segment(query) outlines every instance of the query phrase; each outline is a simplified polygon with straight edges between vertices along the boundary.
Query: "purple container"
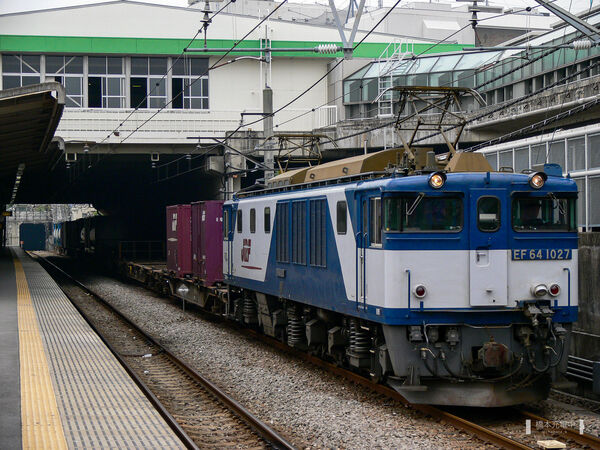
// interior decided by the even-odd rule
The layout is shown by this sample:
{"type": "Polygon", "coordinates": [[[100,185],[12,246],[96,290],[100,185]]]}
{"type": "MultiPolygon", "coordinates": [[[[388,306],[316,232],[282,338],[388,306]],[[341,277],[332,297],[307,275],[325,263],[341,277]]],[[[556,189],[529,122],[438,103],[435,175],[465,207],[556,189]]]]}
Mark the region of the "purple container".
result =
{"type": "Polygon", "coordinates": [[[166,225],[167,233],[167,269],[175,274],[179,277],[184,277],[192,274],[192,267],[191,216],[191,205],[174,205],[167,207],[166,212],[167,221],[166,225]]]}
{"type": "Polygon", "coordinates": [[[223,280],[223,275],[222,268],[223,262],[222,249],[223,251],[222,211],[223,201],[218,200],[216,201],[205,201],[192,203],[192,253],[193,275],[202,280],[205,286],[211,286],[218,282],[223,280]]]}

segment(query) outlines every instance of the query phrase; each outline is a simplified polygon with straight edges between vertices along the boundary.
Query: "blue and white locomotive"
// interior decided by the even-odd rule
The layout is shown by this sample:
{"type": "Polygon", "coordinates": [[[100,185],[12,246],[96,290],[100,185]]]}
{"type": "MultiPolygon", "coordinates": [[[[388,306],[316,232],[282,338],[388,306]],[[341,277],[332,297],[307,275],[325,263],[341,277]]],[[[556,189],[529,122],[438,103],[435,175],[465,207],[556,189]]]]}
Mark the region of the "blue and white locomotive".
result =
{"type": "Polygon", "coordinates": [[[414,403],[477,406],[504,406],[546,398],[552,381],[565,368],[570,324],[577,319],[577,271],[576,184],[557,170],[525,174],[493,172],[481,154],[457,153],[444,171],[424,168],[412,171],[390,168],[388,163],[400,160],[396,151],[386,151],[283,174],[273,179],[270,188],[259,192],[241,193],[224,205],[224,277],[230,288],[231,312],[241,321],[261,328],[265,333],[388,383],[414,403]]]}

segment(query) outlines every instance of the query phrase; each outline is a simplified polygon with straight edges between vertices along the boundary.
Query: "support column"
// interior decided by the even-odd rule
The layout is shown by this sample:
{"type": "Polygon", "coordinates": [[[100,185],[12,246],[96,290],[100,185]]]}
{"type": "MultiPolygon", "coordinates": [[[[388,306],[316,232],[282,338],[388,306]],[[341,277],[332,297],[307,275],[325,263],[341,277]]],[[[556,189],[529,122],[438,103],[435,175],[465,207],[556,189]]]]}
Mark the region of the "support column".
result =
{"type": "MultiPolygon", "coordinates": [[[[264,134],[265,140],[273,135],[273,116],[271,115],[273,112],[273,93],[271,88],[267,86],[263,90],[263,113],[265,114],[264,125],[264,134]]],[[[264,163],[269,169],[264,169],[264,179],[265,185],[268,180],[274,176],[274,161],[273,144],[272,139],[267,141],[266,140],[265,149],[263,156],[264,163]]]]}

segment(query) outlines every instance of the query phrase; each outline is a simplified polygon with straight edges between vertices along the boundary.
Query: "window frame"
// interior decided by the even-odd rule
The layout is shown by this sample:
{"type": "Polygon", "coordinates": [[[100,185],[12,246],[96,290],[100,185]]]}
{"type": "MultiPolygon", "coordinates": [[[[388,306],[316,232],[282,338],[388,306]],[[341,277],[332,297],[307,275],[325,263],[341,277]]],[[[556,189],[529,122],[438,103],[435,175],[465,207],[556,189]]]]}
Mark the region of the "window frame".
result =
{"type": "Polygon", "coordinates": [[[256,232],[256,212],[255,208],[251,208],[250,211],[250,233],[253,234],[256,232]]]}
{"type": "Polygon", "coordinates": [[[271,230],[270,209],[270,207],[266,206],[268,207],[264,207],[263,213],[264,223],[264,230],[265,234],[270,234],[271,230]]]}
{"type": "Polygon", "coordinates": [[[384,233],[389,234],[452,234],[461,233],[465,228],[465,196],[463,192],[457,191],[456,192],[446,191],[439,195],[430,192],[428,193],[412,191],[406,191],[404,192],[395,192],[384,195],[382,205],[382,229],[384,233]],[[413,194],[417,196],[420,194],[424,194],[424,198],[452,198],[460,200],[461,212],[461,216],[460,228],[453,230],[412,230],[408,231],[402,230],[385,230],[385,216],[386,200],[396,197],[397,198],[405,198],[413,194]]]}
{"type": "Polygon", "coordinates": [[[42,61],[42,54],[31,54],[33,55],[16,53],[2,53],[1,57],[13,57],[17,59],[19,63],[19,72],[11,72],[5,69],[3,64],[2,67],[2,72],[0,75],[2,78],[2,89],[10,89],[5,86],[4,78],[7,77],[19,78],[19,87],[25,87],[34,84],[38,84],[42,82],[42,74],[44,67],[42,61]],[[24,60],[26,56],[38,58],[38,63],[39,67],[37,70],[24,60]],[[37,78],[37,82],[24,84],[23,82],[24,78],[37,78]],[[24,70],[24,66],[28,67],[31,71],[24,70]]]}
{"type": "Polygon", "coordinates": [[[336,203],[336,233],[339,235],[343,235],[347,234],[348,211],[347,204],[346,200],[341,200],[336,203]],[[340,206],[343,205],[343,230],[340,229],[340,206]]]}
{"type": "Polygon", "coordinates": [[[243,231],[243,212],[241,208],[239,208],[237,209],[236,218],[236,227],[237,233],[241,234],[243,231]]]}
{"type": "Polygon", "coordinates": [[[368,217],[368,225],[369,247],[382,247],[383,237],[383,222],[382,218],[383,208],[382,196],[376,196],[372,197],[369,197],[368,208],[369,206],[368,217]],[[379,227],[377,227],[377,218],[378,220],[379,227]],[[375,224],[373,224],[373,219],[375,219],[375,224]]]}
{"type": "Polygon", "coordinates": [[[573,233],[577,233],[579,224],[578,221],[578,212],[577,207],[578,193],[574,192],[560,192],[556,193],[552,192],[552,194],[558,194],[557,198],[569,200],[568,204],[573,206],[569,209],[568,216],[568,230],[542,229],[537,229],[533,230],[529,229],[519,229],[515,228],[515,219],[514,210],[515,202],[519,199],[527,198],[538,199],[548,199],[548,193],[544,193],[544,195],[535,195],[535,193],[529,192],[513,192],[511,196],[510,213],[512,230],[517,233],[556,233],[560,234],[573,233]]]}
{"type": "Polygon", "coordinates": [[[476,216],[478,230],[485,233],[490,233],[497,232],[501,228],[502,222],[502,204],[501,200],[498,196],[490,195],[486,195],[479,197],[477,201],[476,216]],[[495,229],[491,230],[482,229],[480,225],[480,214],[479,210],[481,201],[488,198],[492,198],[497,200],[498,208],[498,223],[495,229]]]}

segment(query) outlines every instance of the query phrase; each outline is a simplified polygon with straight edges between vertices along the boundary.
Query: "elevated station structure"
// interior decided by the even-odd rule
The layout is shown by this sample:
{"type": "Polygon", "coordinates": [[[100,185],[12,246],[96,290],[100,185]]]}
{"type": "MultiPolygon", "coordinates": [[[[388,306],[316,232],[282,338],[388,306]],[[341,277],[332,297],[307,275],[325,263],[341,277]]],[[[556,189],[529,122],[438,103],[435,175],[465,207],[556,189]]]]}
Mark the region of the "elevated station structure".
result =
{"type": "MultiPolygon", "coordinates": [[[[411,51],[411,60],[423,68],[427,65],[417,55],[458,51],[474,45],[487,45],[504,36],[548,30],[549,17],[539,13],[510,15],[508,21],[494,9],[481,13],[487,37],[477,36],[468,25],[471,15],[465,5],[452,9],[448,5],[412,3],[393,11],[373,33],[368,33],[390,9],[377,7],[362,15],[365,22],[358,26],[355,42],[361,42],[350,59],[333,68],[344,55],[331,49],[340,45],[340,35],[328,8],[315,5],[305,11],[292,4],[277,10],[263,25],[245,35],[280,4],[248,0],[230,5],[211,20],[205,39],[201,30],[205,15],[203,2],[188,9],[126,0],[0,15],[0,89],[18,88],[34,83],[57,81],[65,87],[65,109],[55,134],[56,148],[64,154],[55,169],[60,178],[45,192],[51,203],[92,203],[102,210],[136,214],[153,208],[162,214],[164,204],[222,197],[239,188],[243,176],[251,183],[262,174],[260,163],[270,149],[264,138],[273,134],[310,134],[323,129],[336,136],[355,125],[352,120],[365,116],[355,98],[353,76],[365,69],[365,74],[379,63],[378,77],[387,54],[392,59],[411,51]],[[265,47],[275,49],[294,48],[294,52],[272,52],[270,64],[265,47]],[[238,47],[260,49],[252,52],[228,51],[241,40],[238,47]],[[275,111],[272,128],[264,118],[265,111],[275,111]],[[210,53],[183,52],[187,48],[211,48],[210,53]],[[236,135],[223,146],[222,139],[236,130],[236,135]],[[231,183],[223,184],[223,172],[231,183]],[[456,34],[440,44],[451,33],[456,34]]],[[[366,142],[359,139],[342,142],[329,157],[344,157],[362,150],[366,142]]],[[[385,86],[361,81],[359,102],[371,102],[385,86]]],[[[387,136],[379,143],[376,132],[367,146],[376,149],[388,146],[387,136]]],[[[357,18],[348,17],[345,26],[347,33],[357,18]]],[[[225,3],[211,3],[211,11],[219,10],[225,3]]],[[[472,63],[462,71],[476,70],[472,63]]],[[[388,79],[397,83],[391,71],[388,79]]]]}

